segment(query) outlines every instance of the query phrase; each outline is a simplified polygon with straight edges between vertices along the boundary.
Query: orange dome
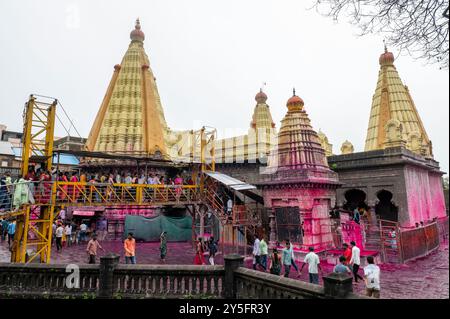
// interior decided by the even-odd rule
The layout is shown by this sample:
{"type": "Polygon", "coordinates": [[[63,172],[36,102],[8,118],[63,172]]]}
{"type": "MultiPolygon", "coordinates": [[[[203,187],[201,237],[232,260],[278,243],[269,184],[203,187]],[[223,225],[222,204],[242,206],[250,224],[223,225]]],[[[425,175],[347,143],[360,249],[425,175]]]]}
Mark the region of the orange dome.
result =
{"type": "Polygon", "coordinates": [[[304,105],[304,101],[299,97],[295,95],[293,95],[287,102],[287,106],[302,106],[304,105]]]}
{"type": "Polygon", "coordinates": [[[133,41],[138,41],[143,42],[145,38],[145,36],[141,28],[139,19],[136,20],[135,28],[130,34],[130,39],[133,41]]]}
{"type": "Polygon", "coordinates": [[[379,62],[380,65],[392,65],[395,59],[393,53],[387,51],[387,49],[386,48],[384,53],[380,55],[379,62]]]}
{"type": "Polygon", "coordinates": [[[255,101],[256,100],[258,104],[261,103],[265,103],[267,100],[267,96],[262,90],[261,88],[260,92],[257,93],[255,97],[255,101]]]}

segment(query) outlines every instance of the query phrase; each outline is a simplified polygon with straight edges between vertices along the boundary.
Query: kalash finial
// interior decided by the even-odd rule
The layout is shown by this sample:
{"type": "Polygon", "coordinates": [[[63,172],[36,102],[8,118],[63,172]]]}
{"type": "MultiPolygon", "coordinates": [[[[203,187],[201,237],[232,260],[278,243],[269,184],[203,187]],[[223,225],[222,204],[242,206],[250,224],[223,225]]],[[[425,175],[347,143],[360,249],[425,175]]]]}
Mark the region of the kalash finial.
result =
{"type": "Polygon", "coordinates": [[[388,51],[388,50],[385,39],[383,39],[384,47],[384,53],[380,55],[379,62],[380,65],[383,66],[389,65],[393,65],[394,59],[395,61],[393,53],[388,51]]]}
{"type": "Polygon", "coordinates": [[[295,86],[293,89],[293,96],[295,96],[296,95],[295,86]]]}
{"type": "Polygon", "coordinates": [[[136,20],[135,27],[135,29],[130,33],[130,37],[132,41],[144,42],[145,36],[141,29],[140,21],[138,17],[136,20]]]}

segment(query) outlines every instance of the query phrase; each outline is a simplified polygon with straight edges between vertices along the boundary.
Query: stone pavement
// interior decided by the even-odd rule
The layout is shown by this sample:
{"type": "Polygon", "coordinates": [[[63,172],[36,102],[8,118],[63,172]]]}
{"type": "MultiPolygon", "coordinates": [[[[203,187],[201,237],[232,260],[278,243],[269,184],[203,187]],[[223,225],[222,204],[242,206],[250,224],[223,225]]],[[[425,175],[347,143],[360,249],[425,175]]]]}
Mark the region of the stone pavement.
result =
{"type": "MultiPolygon", "coordinates": [[[[428,256],[402,265],[388,264],[381,265],[381,298],[390,299],[422,299],[449,298],[449,244],[443,244],[437,251],[428,256]]],[[[192,247],[189,243],[168,243],[168,253],[166,259],[166,264],[193,264],[194,254],[192,247]]],[[[85,250],[86,244],[63,248],[62,253],[53,248],[51,263],[87,263],[87,256],[85,250]]],[[[159,243],[137,243],[137,262],[141,264],[159,264],[159,243]]],[[[105,250],[100,252],[99,256],[113,252],[121,255],[121,262],[124,262],[123,243],[115,241],[101,243],[105,250]]],[[[10,255],[6,241],[0,244],[0,262],[9,262],[10,255]]],[[[361,282],[354,285],[354,291],[364,293],[364,284],[361,282]]],[[[333,265],[323,264],[324,273],[332,272],[333,265]]],[[[307,267],[305,266],[300,280],[308,281],[307,267]]],[[[216,264],[223,264],[223,257],[220,253],[216,258],[216,264]]],[[[246,259],[246,266],[251,268],[251,259],[246,259]]],[[[296,279],[297,275],[292,268],[291,277],[296,279]]]]}

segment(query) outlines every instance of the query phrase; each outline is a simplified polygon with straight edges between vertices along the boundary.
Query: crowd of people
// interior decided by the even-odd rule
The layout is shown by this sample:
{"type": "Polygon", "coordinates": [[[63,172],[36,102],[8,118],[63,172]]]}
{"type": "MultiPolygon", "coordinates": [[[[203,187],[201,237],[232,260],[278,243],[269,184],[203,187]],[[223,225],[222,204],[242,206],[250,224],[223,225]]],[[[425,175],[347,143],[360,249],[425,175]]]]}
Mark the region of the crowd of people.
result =
{"type": "MultiPolygon", "coordinates": [[[[308,252],[304,257],[302,266],[299,268],[297,264],[292,243],[287,238],[284,247],[281,251],[275,246],[268,257],[268,246],[264,236],[257,236],[254,241],[253,250],[253,269],[265,272],[269,270],[271,274],[281,276],[284,267],[284,277],[289,278],[292,266],[297,271],[297,277],[300,277],[305,266],[308,265],[308,270],[309,282],[313,284],[319,284],[319,272],[323,272],[320,263],[320,259],[313,246],[308,247],[308,252]]],[[[360,280],[365,281],[366,295],[371,297],[380,298],[380,268],[375,264],[373,256],[367,256],[367,261],[368,265],[364,268],[364,276],[359,275],[359,271],[361,263],[360,249],[354,241],[350,241],[350,246],[345,242],[342,256],[339,257],[339,263],[334,268],[332,272],[352,274],[355,284],[360,280]]]]}
{"type": "MultiPolygon", "coordinates": [[[[56,169],[48,170],[31,166],[25,176],[13,180],[9,172],[0,175],[0,212],[14,209],[17,210],[22,204],[33,204],[36,202],[45,203],[50,201],[52,190],[52,182],[57,181],[59,182],[86,183],[86,185],[96,185],[100,188],[102,185],[121,184],[154,185],[174,185],[178,194],[182,189],[175,186],[188,185],[193,185],[194,182],[191,176],[184,172],[179,172],[178,174],[170,175],[164,170],[158,170],[153,168],[149,170],[136,170],[134,171],[113,169],[115,170],[86,171],[82,170],[69,172],[64,172],[56,169]]],[[[68,196],[72,201],[83,200],[80,194],[80,189],[71,185],[63,185],[57,191],[57,195],[60,200],[65,200],[68,196]]],[[[96,194],[95,200],[100,201],[100,194],[96,194]]]]}

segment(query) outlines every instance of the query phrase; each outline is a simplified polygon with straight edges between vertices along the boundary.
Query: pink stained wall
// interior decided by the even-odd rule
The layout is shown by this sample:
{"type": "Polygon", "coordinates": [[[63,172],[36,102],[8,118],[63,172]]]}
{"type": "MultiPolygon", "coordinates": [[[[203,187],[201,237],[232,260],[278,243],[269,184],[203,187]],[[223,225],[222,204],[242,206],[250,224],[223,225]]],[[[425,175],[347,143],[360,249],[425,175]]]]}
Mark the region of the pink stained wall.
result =
{"type": "Polygon", "coordinates": [[[156,216],[156,210],[154,207],[140,206],[120,206],[116,207],[109,207],[105,208],[104,215],[108,220],[121,220],[121,221],[125,220],[126,215],[130,215],[148,217],[152,217],[156,216]]]}
{"type": "Polygon", "coordinates": [[[443,189],[442,176],[439,174],[435,174],[429,173],[429,185],[431,196],[431,205],[432,203],[431,212],[431,218],[437,217],[439,218],[446,217],[446,210],[444,193],[443,189]]]}
{"type": "Polygon", "coordinates": [[[286,187],[277,189],[273,188],[263,190],[263,195],[266,207],[270,208],[275,207],[298,207],[301,215],[300,220],[304,222],[304,230],[305,234],[303,238],[303,245],[308,246],[313,246],[316,248],[328,248],[333,246],[333,238],[331,232],[331,222],[329,216],[329,212],[331,208],[335,203],[336,194],[335,190],[325,189],[292,188],[286,187]]]}
{"type": "Polygon", "coordinates": [[[408,214],[406,217],[400,210],[399,215],[399,222],[402,227],[414,227],[415,223],[425,222],[437,217],[442,217],[446,216],[445,209],[445,205],[441,178],[440,174],[430,173],[427,170],[410,166],[405,167],[405,183],[407,196],[408,214]]]}

